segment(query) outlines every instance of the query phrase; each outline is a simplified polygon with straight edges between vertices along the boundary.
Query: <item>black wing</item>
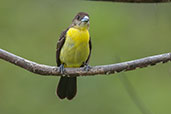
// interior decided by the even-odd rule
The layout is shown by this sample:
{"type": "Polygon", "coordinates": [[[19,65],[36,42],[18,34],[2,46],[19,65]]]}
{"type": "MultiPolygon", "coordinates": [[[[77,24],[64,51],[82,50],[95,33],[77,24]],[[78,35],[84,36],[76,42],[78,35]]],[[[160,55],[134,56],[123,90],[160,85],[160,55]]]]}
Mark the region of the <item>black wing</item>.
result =
{"type": "Polygon", "coordinates": [[[91,36],[89,42],[89,47],[90,51],[89,55],[85,63],[88,64],[90,59],[92,47],[91,38],[91,36]]]}
{"type": "Polygon", "coordinates": [[[61,65],[60,56],[60,52],[64,44],[66,36],[66,32],[67,32],[69,28],[66,29],[66,30],[62,32],[60,37],[57,43],[56,54],[56,58],[57,66],[60,66],[61,65]]]}

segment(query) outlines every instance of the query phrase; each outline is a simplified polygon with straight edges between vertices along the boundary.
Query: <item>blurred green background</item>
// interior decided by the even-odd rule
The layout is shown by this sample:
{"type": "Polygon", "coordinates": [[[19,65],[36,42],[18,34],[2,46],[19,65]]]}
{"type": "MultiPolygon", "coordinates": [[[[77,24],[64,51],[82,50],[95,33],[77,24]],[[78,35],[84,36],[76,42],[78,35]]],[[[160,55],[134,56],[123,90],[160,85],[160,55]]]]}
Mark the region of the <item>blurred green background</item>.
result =
{"type": "MultiPolygon", "coordinates": [[[[60,33],[70,25],[73,18],[78,12],[83,11],[89,13],[90,17],[90,30],[93,46],[93,50],[90,62],[90,65],[94,66],[95,65],[110,64],[118,62],[118,57],[122,61],[132,60],[148,56],[169,52],[171,51],[171,4],[130,4],[106,2],[74,1],[40,0],[0,0],[0,48],[4,49],[27,59],[43,64],[55,66],[56,62],[55,57],[56,43],[59,37],[60,33]]],[[[144,109],[152,114],[171,114],[171,63],[162,64],[151,67],[136,70],[123,73],[106,76],[82,77],[78,77],[78,91],[77,95],[72,101],[64,100],[59,100],[55,93],[56,88],[59,77],[44,77],[34,74],[4,61],[0,59],[0,114],[83,114],[141,114],[144,109]],[[123,78],[127,79],[126,84],[123,78]],[[138,107],[137,103],[142,105],[138,107]]]]}

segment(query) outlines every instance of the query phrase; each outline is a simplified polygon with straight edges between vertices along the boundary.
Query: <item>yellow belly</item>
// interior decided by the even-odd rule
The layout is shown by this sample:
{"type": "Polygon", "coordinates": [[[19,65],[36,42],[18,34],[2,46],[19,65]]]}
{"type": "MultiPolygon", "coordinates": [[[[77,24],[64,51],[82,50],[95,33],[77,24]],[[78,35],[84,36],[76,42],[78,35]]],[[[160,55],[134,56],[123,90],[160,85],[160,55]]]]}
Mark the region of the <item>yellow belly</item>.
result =
{"type": "Polygon", "coordinates": [[[66,39],[64,44],[61,50],[60,55],[60,59],[63,64],[64,62],[64,66],[67,67],[80,67],[83,63],[84,62],[86,61],[88,57],[90,52],[89,45],[89,33],[87,29],[82,30],[73,28],[70,28],[67,33],[66,35],[66,39]]]}

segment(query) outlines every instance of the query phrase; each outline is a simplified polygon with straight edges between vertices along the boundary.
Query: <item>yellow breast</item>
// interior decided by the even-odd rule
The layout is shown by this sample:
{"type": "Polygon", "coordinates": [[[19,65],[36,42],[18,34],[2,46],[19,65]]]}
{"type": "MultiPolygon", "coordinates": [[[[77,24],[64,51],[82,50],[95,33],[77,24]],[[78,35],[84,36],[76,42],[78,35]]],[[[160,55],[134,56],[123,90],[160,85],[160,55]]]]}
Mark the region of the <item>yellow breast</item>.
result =
{"type": "Polygon", "coordinates": [[[66,35],[67,39],[68,37],[75,41],[75,43],[85,42],[89,42],[89,33],[87,29],[82,29],[70,28],[67,33],[67,37],[66,35]]]}
{"type": "Polygon", "coordinates": [[[88,57],[90,52],[89,47],[89,33],[87,29],[82,29],[70,28],[67,33],[66,35],[66,39],[64,44],[61,50],[60,57],[61,62],[65,64],[65,67],[80,67],[83,63],[84,62],[86,61],[88,57]]]}

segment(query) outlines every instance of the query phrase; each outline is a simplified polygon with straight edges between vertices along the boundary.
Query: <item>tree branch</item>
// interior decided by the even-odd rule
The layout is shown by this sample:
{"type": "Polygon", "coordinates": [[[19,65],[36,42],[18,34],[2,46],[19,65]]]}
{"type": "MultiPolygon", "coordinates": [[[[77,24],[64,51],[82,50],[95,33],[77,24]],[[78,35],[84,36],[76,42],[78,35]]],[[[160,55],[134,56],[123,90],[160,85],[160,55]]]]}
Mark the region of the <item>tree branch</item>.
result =
{"type": "Polygon", "coordinates": [[[88,0],[91,1],[98,1],[111,2],[118,2],[131,3],[158,3],[171,2],[171,0],[88,0]]]}
{"type": "MultiPolygon", "coordinates": [[[[149,65],[154,65],[157,63],[161,63],[159,62],[165,63],[169,61],[171,61],[171,53],[164,53],[166,54],[162,54],[148,57],[140,59],[129,61],[115,64],[96,66],[92,67],[89,71],[84,71],[84,69],[82,68],[65,68],[65,73],[70,76],[86,76],[102,74],[112,74],[123,71],[135,70],[137,68],[141,68],[146,67],[149,65]]],[[[29,71],[37,74],[44,75],[48,75],[61,76],[61,74],[59,70],[59,67],[54,66],[50,66],[36,63],[25,59],[21,57],[15,55],[2,49],[0,49],[0,59],[2,59],[16,65],[29,71]]]]}

